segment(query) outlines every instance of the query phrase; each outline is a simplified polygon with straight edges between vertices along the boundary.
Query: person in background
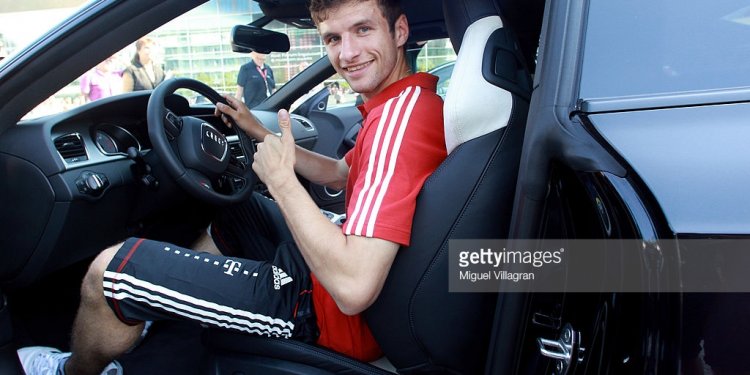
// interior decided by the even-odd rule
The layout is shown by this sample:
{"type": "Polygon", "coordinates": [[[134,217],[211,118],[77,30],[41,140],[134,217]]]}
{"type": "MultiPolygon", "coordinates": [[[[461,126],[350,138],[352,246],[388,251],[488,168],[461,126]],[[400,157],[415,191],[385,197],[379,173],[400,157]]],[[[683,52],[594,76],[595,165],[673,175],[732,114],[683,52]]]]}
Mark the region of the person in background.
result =
{"type": "Polygon", "coordinates": [[[330,94],[335,100],[336,104],[340,104],[342,99],[341,92],[342,91],[339,83],[335,81],[330,84],[329,88],[330,94]]]}
{"type": "Polygon", "coordinates": [[[245,105],[249,108],[253,108],[264,100],[272,93],[275,88],[275,81],[273,71],[270,66],[265,63],[267,55],[256,52],[251,52],[250,55],[253,60],[241,66],[237,79],[237,90],[235,96],[238,100],[244,100],[245,105]]]}
{"type": "Polygon", "coordinates": [[[165,73],[161,67],[154,59],[156,44],[152,39],[145,37],[135,42],[136,53],[131,61],[131,63],[125,70],[122,77],[123,85],[123,92],[155,89],[154,88],[165,79],[165,73]]]}
{"type": "Polygon", "coordinates": [[[101,62],[82,76],[80,83],[81,92],[87,102],[94,101],[99,99],[117,94],[121,91],[122,85],[122,78],[118,73],[113,70],[114,61],[114,57],[110,57],[101,62]]]}

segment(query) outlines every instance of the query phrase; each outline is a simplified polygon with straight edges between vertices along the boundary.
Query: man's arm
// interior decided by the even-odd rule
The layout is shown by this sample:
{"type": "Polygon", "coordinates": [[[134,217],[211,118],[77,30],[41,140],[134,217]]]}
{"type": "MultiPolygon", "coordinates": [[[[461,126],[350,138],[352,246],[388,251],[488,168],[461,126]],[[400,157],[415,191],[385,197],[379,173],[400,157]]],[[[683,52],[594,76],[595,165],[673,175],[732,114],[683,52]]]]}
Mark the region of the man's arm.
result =
{"type": "Polygon", "coordinates": [[[311,182],[337,190],[342,190],[346,188],[346,184],[349,171],[349,167],[343,159],[334,159],[308,150],[296,145],[296,156],[295,171],[311,182]]]}
{"type": "Polygon", "coordinates": [[[238,101],[242,101],[243,100],[244,88],[243,86],[238,85],[236,91],[235,96],[234,96],[238,101]]]}
{"type": "Polygon", "coordinates": [[[344,235],[339,227],[329,221],[324,217],[303,187],[298,182],[294,173],[297,152],[291,132],[288,112],[281,110],[279,114],[279,123],[282,133],[282,138],[270,134],[259,146],[253,168],[266,185],[278,204],[301,252],[311,270],[333,298],[342,312],[352,315],[361,312],[372,304],[379,294],[399,247],[396,243],[380,239],[344,235]]]}
{"type": "MultiPolygon", "coordinates": [[[[339,160],[324,156],[297,146],[295,153],[296,163],[294,167],[295,171],[311,182],[338,190],[345,189],[349,169],[344,160],[339,160]]],[[[242,130],[249,136],[262,143],[268,135],[274,135],[261,124],[243,103],[229,96],[225,96],[229,104],[217,103],[215,115],[220,116],[224,114],[231,117],[242,130]]],[[[229,127],[231,124],[226,118],[222,118],[229,127]]]]}
{"type": "Polygon", "coordinates": [[[133,74],[131,71],[127,70],[122,74],[123,92],[130,92],[134,90],[134,81],[133,74]]]}
{"type": "Polygon", "coordinates": [[[269,87],[271,93],[275,92],[276,86],[275,78],[274,75],[273,71],[270,66],[267,66],[267,70],[269,75],[270,75],[270,82],[271,80],[269,87]]]}

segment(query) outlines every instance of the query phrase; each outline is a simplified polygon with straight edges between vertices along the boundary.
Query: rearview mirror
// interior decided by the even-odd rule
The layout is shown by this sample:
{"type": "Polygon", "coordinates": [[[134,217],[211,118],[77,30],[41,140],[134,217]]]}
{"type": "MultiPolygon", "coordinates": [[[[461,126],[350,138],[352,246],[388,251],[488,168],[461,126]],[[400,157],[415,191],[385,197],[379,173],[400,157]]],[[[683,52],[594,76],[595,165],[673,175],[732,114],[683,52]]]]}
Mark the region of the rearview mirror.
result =
{"type": "Polygon", "coordinates": [[[266,54],[273,52],[288,52],[290,48],[290,43],[287,35],[282,33],[277,32],[249,25],[238,25],[233,27],[231,34],[231,47],[234,52],[244,53],[255,52],[266,54]]]}

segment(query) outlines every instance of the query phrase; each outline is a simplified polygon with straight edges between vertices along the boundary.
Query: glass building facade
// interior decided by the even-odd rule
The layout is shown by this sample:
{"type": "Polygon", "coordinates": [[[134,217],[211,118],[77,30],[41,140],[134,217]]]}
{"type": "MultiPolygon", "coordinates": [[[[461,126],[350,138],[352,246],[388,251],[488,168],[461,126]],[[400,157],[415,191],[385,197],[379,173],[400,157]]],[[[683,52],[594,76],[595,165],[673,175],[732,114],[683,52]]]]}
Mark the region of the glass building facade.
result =
{"type": "MultiPolygon", "coordinates": [[[[230,44],[230,33],[233,26],[249,23],[263,16],[258,3],[250,0],[211,0],[148,34],[158,45],[155,60],[162,64],[168,77],[188,77],[202,81],[222,93],[235,93],[236,81],[240,66],[251,60],[249,55],[232,52],[230,44]]],[[[291,50],[287,53],[271,53],[266,62],[273,69],[278,88],[307,66],[325,55],[326,51],[316,29],[301,29],[274,20],[266,28],[287,34],[290,40],[291,50]]],[[[43,0],[34,0],[33,11],[16,9],[0,10],[0,20],[22,19],[26,16],[36,19],[50,19],[50,26],[61,19],[58,14],[71,14],[75,8],[61,8],[52,2],[42,4],[43,0]]],[[[448,61],[455,60],[455,55],[448,39],[429,42],[422,50],[417,60],[417,71],[427,71],[448,61]]],[[[82,100],[78,79],[61,90],[51,98],[76,103],[82,100]]],[[[115,54],[122,70],[135,54],[134,43],[115,54]]],[[[17,35],[26,35],[17,26],[9,27],[3,38],[5,48],[18,46],[9,36],[11,29],[17,35]]],[[[344,90],[349,87],[341,77],[334,76],[329,81],[338,81],[344,90]]],[[[79,6],[80,0],[67,0],[63,7],[79,6]]],[[[0,36],[5,29],[0,24],[0,36]]]]}

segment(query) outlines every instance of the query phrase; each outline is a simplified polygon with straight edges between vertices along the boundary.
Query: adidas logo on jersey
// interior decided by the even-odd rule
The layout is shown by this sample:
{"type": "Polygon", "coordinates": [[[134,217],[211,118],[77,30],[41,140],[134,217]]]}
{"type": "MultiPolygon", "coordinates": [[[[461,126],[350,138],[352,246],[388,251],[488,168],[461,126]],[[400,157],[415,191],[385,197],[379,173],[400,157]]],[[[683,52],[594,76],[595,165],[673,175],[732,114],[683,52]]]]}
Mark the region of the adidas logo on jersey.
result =
{"type": "Polygon", "coordinates": [[[293,279],[287,275],[284,271],[280,269],[275,266],[272,266],[273,273],[274,277],[274,289],[279,290],[282,286],[287,284],[293,281],[293,279]]]}

